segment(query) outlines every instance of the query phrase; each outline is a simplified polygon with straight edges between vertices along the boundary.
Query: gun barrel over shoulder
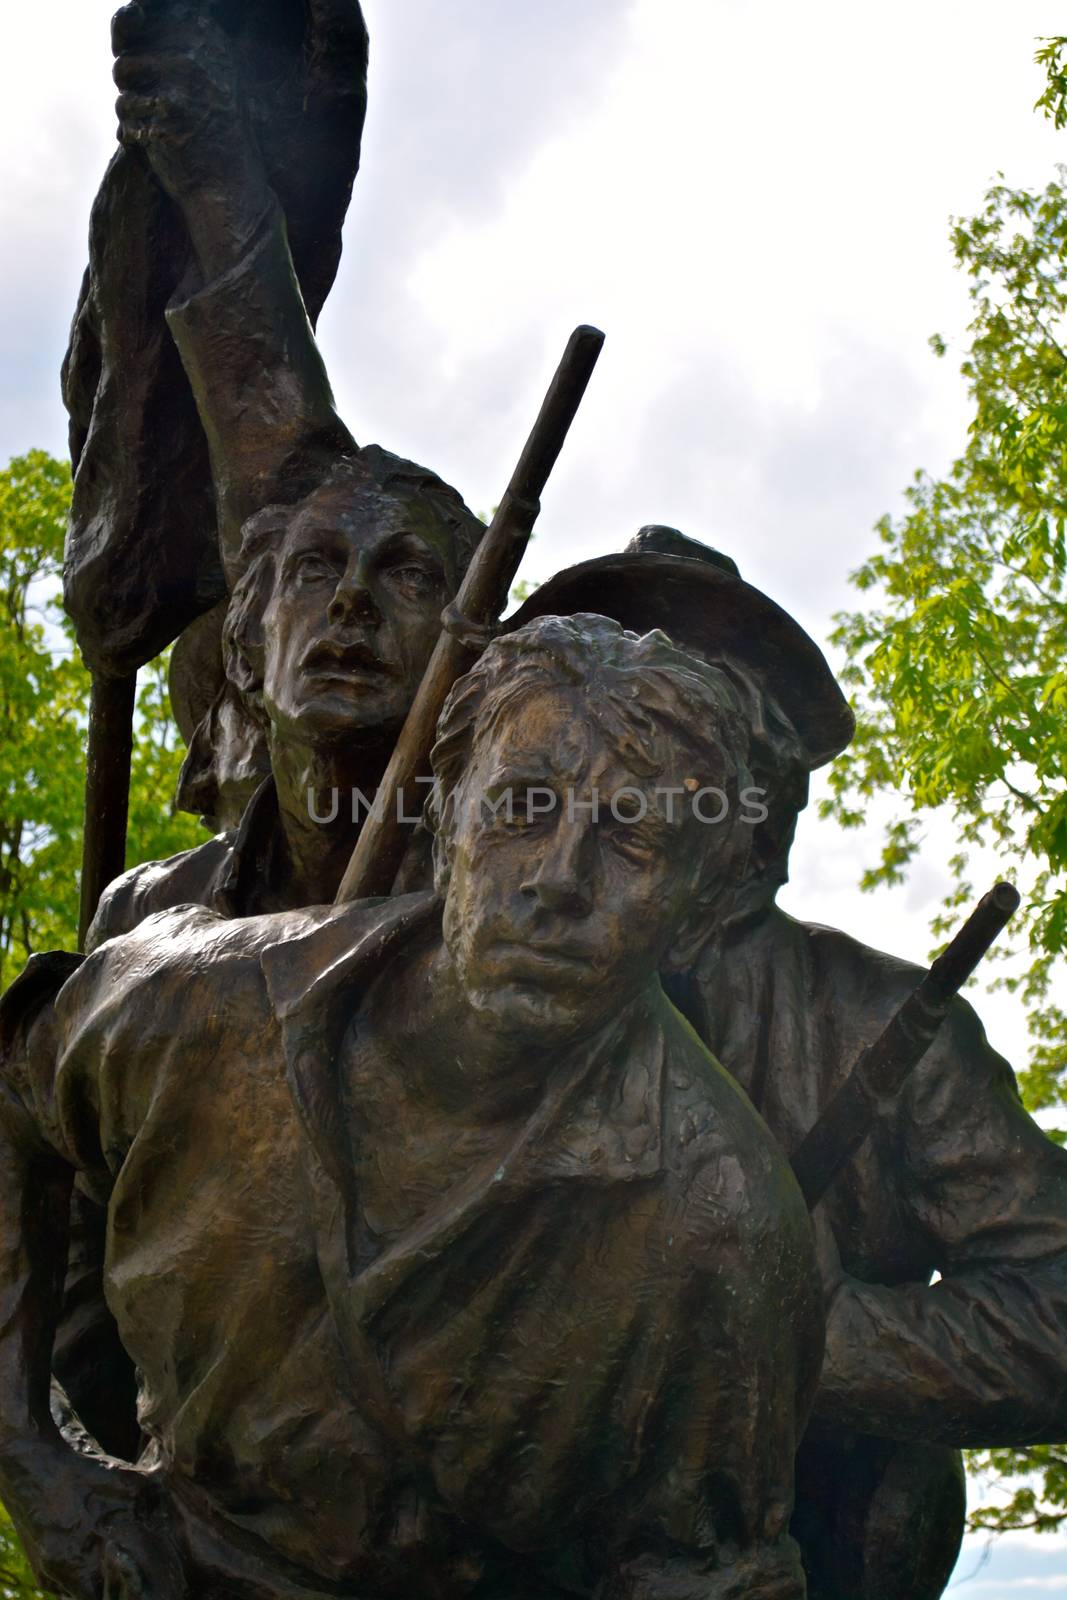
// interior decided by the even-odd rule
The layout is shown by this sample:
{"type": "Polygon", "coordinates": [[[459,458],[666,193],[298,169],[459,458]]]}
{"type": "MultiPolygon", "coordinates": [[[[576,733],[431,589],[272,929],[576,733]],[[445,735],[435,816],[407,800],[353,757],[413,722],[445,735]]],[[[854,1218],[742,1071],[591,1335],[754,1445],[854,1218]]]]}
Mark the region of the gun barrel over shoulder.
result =
{"type": "Polygon", "coordinates": [[[867,1137],[880,1108],[895,1099],[930,1047],[957,994],[1018,908],[1020,897],[1014,886],[1001,882],[985,895],[964,925],[874,1043],[860,1055],[851,1072],[793,1156],[792,1165],[810,1210],[814,1208],[867,1137]]]}
{"type": "Polygon", "coordinates": [[[605,338],[598,329],[584,325],[574,330],[496,513],[474,555],[456,599],[445,614],[443,629],[380,786],[386,803],[364,823],[336,898],[339,905],[366,896],[389,894],[407,842],[395,808],[396,795],[411,792],[419,776],[426,772],[437,721],[452,686],[473,664],[505,606],[540,508],[540,499],[586,391],[605,338]]]}

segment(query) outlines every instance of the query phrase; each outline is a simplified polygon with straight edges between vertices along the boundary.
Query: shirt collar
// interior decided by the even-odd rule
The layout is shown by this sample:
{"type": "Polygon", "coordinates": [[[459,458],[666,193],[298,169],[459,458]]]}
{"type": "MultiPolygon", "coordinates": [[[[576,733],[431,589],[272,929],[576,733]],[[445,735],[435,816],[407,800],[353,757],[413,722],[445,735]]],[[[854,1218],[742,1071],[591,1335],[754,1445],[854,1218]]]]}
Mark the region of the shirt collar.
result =
{"type": "Polygon", "coordinates": [[[319,1260],[332,1305],[347,1340],[363,1341],[365,1328],[427,1262],[444,1254],[489,1212],[563,1180],[600,1186],[656,1177],[663,1165],[662,1101],[667,1052],[663,1021],[668,1002],[656,982],[602,1032],[558,1065],[533,1113],[502,1135],[500,1147],[447,1193],[431,1203],[423,1217],[370,1263],[360,1261],[360,1212],[341,1074],[345,1036],[369,984],[415,934],[440,922],[440,902],[430,893],[336,907],[321,926],[262,953],[261,965],[282,1031],[290,1090],[325,1187],[316,1205],[319,1260]]]}
{"type": "Polygon", "coordinates": [[[234,836],[230,852],[213,894],[212,908],[227,918],[247,916],[253,912],[252,896],[268,875],[277,843],[280,824],[280,810],[274,776],[267,776],[250,800],[234,836]]]}

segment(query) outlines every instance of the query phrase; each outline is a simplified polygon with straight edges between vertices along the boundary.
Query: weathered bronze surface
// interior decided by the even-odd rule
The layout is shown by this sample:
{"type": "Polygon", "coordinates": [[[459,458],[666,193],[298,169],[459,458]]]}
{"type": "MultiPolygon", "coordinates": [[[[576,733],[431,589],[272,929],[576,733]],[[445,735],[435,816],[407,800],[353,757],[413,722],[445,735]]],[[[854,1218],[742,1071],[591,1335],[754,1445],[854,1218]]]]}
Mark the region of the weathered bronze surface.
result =
{"type": "Polygon", "coordinates": [[[534,425],[493,519],[467,570],[455,601],[442,616],[443,628],[381,782],[382,805],[363,825],[337,893],[338,903],[391,892],[406,851],[402,800],[426,772],[440,715],[451,689],[488,643],[505,609],[540,509],[540,498],[583,398],[603,346],[604,334],[588,325],[574,329],[534,425]]]}
{"type": "Polygon", "coordinates": [[[823,1316],[812,1229],[785,1157],[755,1111],[665,998],[657,969],[683,963],[703,919],[724,917],[751,837],[740,821],[713,829],[662,797],[696,773],[736,799],[746,785],[748,732],[731,682],[654,635],[641,640],[601,618],[544,619],[492,646],[446,707],[434,760],[435,893],[236,921],[187,906],[100,947],[49,1005],[48,973],[5,1001],[4,1216],[12,1222],[37,1198],[36,1229],[5,1275],[22,1362],[6,1362],[5,1417],[21,1395],[25,1429],[0,1462],[1,1485],[44,1577],[86,1597],[109,1561],[120,1593],[220,1595],[706,1595],[717,1600],[794,1600],[805,1593],[798,1551],[789,1534],[794,1454],[818,1379],[823,1316]],[[49,1335],[61,1279],[33,1267],[59,1259],[72,1180],[109,1212],[105,1288],[124,1346],[137,1362],[141,1422],[153,1444],[136,1469],[104,1466],[69,1449],[48,1416],[49,1335]]]}
{"type": "MultiPolygon", "coordinates": [[[[965,1496],[960,1447],[1067,1438],[1067,1153],[1053,1145],[1024,1111],[1009,1065],[991,1049],[973,1009],[961,998],[901,1094],[881,1106],[870,1136],[814,1213],[829,1311],[827,1347],[815,1417],[798,1460],[795,1529],[803,1547],[810,1594],[821,1600],[907,1596],[936,1600],[948,1583],[962,1539],[965,1496]]],[[[732,1071],[789,1155],[795,1152],[837,1095],[863,1051],[873,1045],[923,977],[922,970],[832,930],[796,921],[775,905],[812,770],[847,743],[851,730],[847,708],[817,650],[776,606],[741,581],[734,563],[671,529],[645,529],[627,552],[560,573],[520,610],[517,626],[547,612],[587,608],[596,592],[602,609],[634,629],[668,625],[677,643],[726,670],[742,692],[753,737],[749,762],[766,804],[732,913],[667,989],[714,1053],[732,1071]],[[658,559],[663,582],[651,580],[658,559]]]]}
{"type": "MultiPolygon", "coordinates": [[[[669,528],[645,528],[626,552],[565,571],[535,594],[454,689],[437,732],[434,792],[391,898],[331,906],[360,829],[351,796],[373,799],[446,618],[474,662],[492,630],[451,606],[483,529],[457,494],[426,469],[354,440],[338,417],[309,323],[330,285],[362,127],[366,40],[356,0],[218,6],[155,0],[116,19],[121,151],[105,183],[66,383],[80,459],[67,589],[98,684],[118,690],[138,661],[189,624],[175,654],[172,695],[190,747],[183,802],[233,827],[173,862],[142,864],[105,890],[86,957],[38,956],[0,1004],[0,1488],[43,1579],[79,1600],[463,1600],[937,1600],[950,1576],[963,1526],[962,1446],[1067,1438],[1067,1159],[1024,1114],[1010,1074],[961,1000],[900,1092],[872,1105],[872,1122],[809,1219],[789,1163],[923,974],[910,965],[784,915],[775,904],[811,773],[848,744],[852,716],[817,646],[725,556],[669,528]]],[[[92,870],[108,877],[107,791],[92,870]]]]}
{"type": "MultiPolygon", "coordinates": [[[[293,195],[276,181],[273,141],[264,152],[243,86],[248,70],[222,19],[206,13],[192,30],[185,6],[170,12],[162,46],[139,7],[121,11],[115,25],[121,135],[185,225],[189,263],[165,310],[167,337],[184,367],[184,391],[195,397],[210,456],[218,550],[230,591],[227,611],[195,623],[173,670],[187,721],[196,710],[183,802],[222,821],[233,821],[250,792],[267,784],[259,815],[270,814],[252,877],[236,883],[211,844],[165,879],[126,884],[104,903],[87,944],[134,924],[149,909],[180,900],[233,892],[242,911],[331,900],[356,836],[348,804],[327,831],[309,821],[307,790],[373,793],[439,632],[441,610],[456,589],[484,527],[437,476],[376,446],[359,448],[337,415],[294,267],[293,195]],[[288,676],[280,701],[273,685],[282,667],[288,676]]],[[[327,81],[343,78],[353,102],[353,41],[363,28],[357,5],[310,7],[314,46],[303,53],[327,81]]],[[[299,138],[285,168],[298,195],[302,159],[316,168],[309,203],[346,202],[358,149],[358,130],[338,125],[339,153],[320,171],[316,149],[299,138]],[[345,188],[336,171],[343,149],[351,152],[345,188]]],[[[323,297],[337,262],[329,232],[302,231],[323,297]]],[[[167,637],[184,619],[168,611],[167,637]]],[[[278,28],[290,10],[279,4],[278,28]]]]}
{"type": "MultiPolygon", "coordinates": [[[[166,307],[195,284],[200,264],[196,237],[189,234],[186,205],[196,202],[202,235],[241,237],[262,175],[284,216],[291,257],[311,322],[315,322],[332,284],[341,253],[341,228],[358,165],[366,99],[367,36],[358,0],[272,0],[269,5],[250,0],[146,0],[124,8],[115,19],[114,39],[122,61],[138,60],[150,93],[160,70],[178,98],[195,102],[203,124],[179,186],[159,183],[160,161],[147,159],[131,123],[101,185],[93,210],[90,256],[63,372],[76,484],[66,566],[66,599],[86,661],[101,677],[123,676],[157,654],[195,617],[225,595],[211,475],[194,397],[165,322],[166,307]],[[243,164],[242,152],[255,148],[256,160],[243,164]]],[[[162,102],[157,108],[158,147],[184,132],[162,102]]]]}

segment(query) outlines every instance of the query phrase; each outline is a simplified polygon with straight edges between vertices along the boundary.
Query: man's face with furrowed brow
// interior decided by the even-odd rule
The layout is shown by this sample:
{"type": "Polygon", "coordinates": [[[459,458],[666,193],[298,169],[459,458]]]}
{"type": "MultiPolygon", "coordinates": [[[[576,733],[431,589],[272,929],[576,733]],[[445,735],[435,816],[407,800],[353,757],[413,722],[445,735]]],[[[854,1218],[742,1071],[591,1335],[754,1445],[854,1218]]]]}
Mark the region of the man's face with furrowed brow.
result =
{"type": "Polygon", "coordinates": [[[419,521],[410,502],[376,488],[342,482],[314,494],[298,508],[279,552],[272,596],[264,617],[264,705],[273,727],[313,745],[395,739],[412,702],[440,629],[440,615],[449,597],[444,569],[438,555],[415,531],[419,521]]]}
{"type": "Polygon", "coordinates": [[[447,843],[447,878],[444,936],[460,984],[490,1031],[560,1042],[591,1032],[621,1012],[655,977],[662,955],[693,911],[693,896],[706,842],[695,835],[692,813],[665,804],[662,789],[692,780],[692,755],[666,733],[658,737],[659,773],[637,775],[587,711],[587,698],[575,688],[532,689],[479,739],[456,801],[454,822],[447,843]]]}

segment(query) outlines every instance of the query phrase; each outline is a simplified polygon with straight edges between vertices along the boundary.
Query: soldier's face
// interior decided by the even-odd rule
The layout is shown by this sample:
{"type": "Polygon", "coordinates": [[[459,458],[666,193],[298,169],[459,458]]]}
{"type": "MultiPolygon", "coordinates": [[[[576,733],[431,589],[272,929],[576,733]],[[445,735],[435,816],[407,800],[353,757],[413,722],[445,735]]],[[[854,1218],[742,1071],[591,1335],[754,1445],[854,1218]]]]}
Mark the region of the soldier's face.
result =
{"type": "Polygon", "coordinates": [[[441,613],[448,599],[445,575],[436,553],[413,531],[410,507],[373,489],[356,491],[343,484],[302,504],[289,528],[278,559],[273,594],[264,618],[264,704],[276,736],[294,736],[313,745],[394,739],[411,704],[439,631],[441,613]]]}
{"type": "Polygon", "coordinates": [[[461,985],[489,1029],[549,1041],[576,1038],[603,1025],[647,985],[674,936],[691,913],[701,849],[692,812],[655,791],[690,779],[685,752],[665,735],[662,747],[663,770],[655,777],[635,775],[584,712],[582,695],[574,691],[548,689],[532,692],[515,711],[507,711],[479,742],[461,790],[448,852],[443,934],[461,985]]]}

